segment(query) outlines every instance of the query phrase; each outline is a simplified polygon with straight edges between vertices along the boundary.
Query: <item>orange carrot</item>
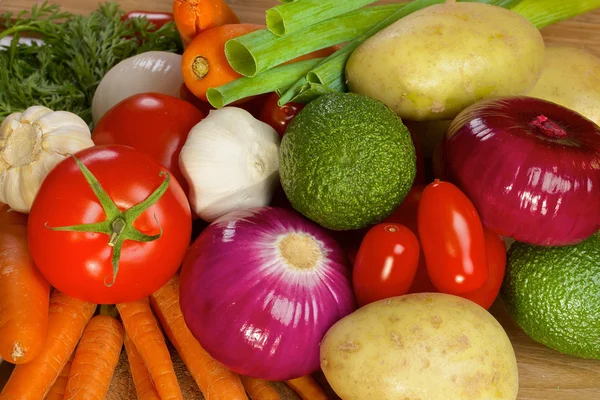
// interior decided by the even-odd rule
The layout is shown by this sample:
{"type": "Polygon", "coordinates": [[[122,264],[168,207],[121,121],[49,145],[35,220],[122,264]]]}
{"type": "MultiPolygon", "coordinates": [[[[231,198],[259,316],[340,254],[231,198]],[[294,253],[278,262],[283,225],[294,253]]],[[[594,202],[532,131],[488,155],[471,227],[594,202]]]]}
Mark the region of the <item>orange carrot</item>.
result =
{"type": "Polygon", "coordinates": [[[68,378],[72,363],[72,357],[66,364],[62,370],[60,374],[44,399],[45,400],[63,400],[65,389],[67,384],[68,378]]]}
{"type": "Polygon", "coordinates": [[[328,398],[326,394],[320,385],[316,382],[312,376],[307,375],[299,378],[294,379],[285,381],[286,384],[291,388],[300,396],[302,400],[327,400],[328,398]]]}
{"type": "Polygon", "coordinates": [[[239,24],[240,20],[228,4],[222,0],[173,0],[173,16],[184,46],[187,46],[198,34],[207,29],[227,24],[239,24]]]}
{"type": "Polygon", "coordinates": [[[264,26],[253,24],[228,24],[205,30],[194,38],[184,52],[182,58],[182,72],[184,81],[189,90],[197,97],[203,101],[207,101],[206,93],[209,88],[222,85],[241,77],[230,65],[226,57],[224,48],[227,41],[233,38],[264,28],[264,26]]]}
{"type": "Polygon", "coordinates": [[[151,306],[158,317],[167,336],[178,352],[198,386],[207,400],[248,400],[239,376],[228,369],[209,355],[201,346],[195,338],[185,323],[179,301],[179,276],[175,275],[168,283],[151,296],[151,306]]]}
{"type": "Polygon", "coordinates": [[[240,376],[241,380],[248,394],[252,400],[280,400],[280,395],[270,383],[270,382],[265,380],[244,376],[240,376]]]}
{"type": "Polygon", "coordinates": [[[54,383],[71,356],[87,324],[92,317],[96,309],[96,304],[81,301],[65,295],[55,289],[50,299],[48,315],[48,333],[40,354],[29,363],[17,365],[13,371],[0,396],[0,400],[38,400],[43,399],[54,383]]]}
{"type": "Polygon", "coordinates": [[[160,400],[160,397],[153,384],[151,376],[134,344],[132,342],[129,335],[125,334],[124,342],[130,368],[136,390],[138,400],[160,400]]]}
{"type": "Polygon", "coordinates": [[[27,227],[23,225],[12,225],[0,224],[0,344],[0,357],[14,364],[23,364],[29,362],[41,352],[47,333],[50,286],[36,268],[30,255],[27,238],[27,227]]]}
{"type": "Polygon", "coordinates": [[[148,297],[138,301],[118,304],[117,308],[120,314],[127,333],[134,344],[149,371],[157,391],[162,400],[182,399],[182,395],[171,358],[163,335],[156,319],[151,310],[148,297]]]}
{"type": "Polygon", "coordinates": [[[108,391],[123,345],[123,327],[117,319],[104,315],[97,315],[89,322],[84,331],[74,356],[65,391],[64,400],[104,400],[108,391]]]}

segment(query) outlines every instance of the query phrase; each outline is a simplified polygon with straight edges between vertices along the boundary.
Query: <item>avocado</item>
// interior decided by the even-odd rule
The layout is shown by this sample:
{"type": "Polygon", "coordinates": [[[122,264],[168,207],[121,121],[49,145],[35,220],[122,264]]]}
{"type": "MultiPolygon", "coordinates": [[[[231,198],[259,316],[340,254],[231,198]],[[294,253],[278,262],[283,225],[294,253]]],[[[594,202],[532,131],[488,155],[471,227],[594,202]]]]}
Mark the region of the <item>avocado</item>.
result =
{"type": "Polygon", "coordinates": [[[534,340],[561,353],[583,358],[600,359],[600,234],[595,234],[579,244],[569,246],[553,247],[534,246],[522,243],[514,243],[508,253],[507,268],[501,294],[509,313],[520,327],[534,340]]]}
{"type": "Polygon", "coordinates": [[[359,229],[381,221],[393,212],[408,194],[416,175],[416,157],[415,148],[408,130],[399,117],[384,104],[367,96],[353,93],[331,93],[312,101],[290,122],[281,143],[279,157],[279,170],[282,187],[292,206],[300,213],[324,227],[333,230],[346,230],[359,229]]]}

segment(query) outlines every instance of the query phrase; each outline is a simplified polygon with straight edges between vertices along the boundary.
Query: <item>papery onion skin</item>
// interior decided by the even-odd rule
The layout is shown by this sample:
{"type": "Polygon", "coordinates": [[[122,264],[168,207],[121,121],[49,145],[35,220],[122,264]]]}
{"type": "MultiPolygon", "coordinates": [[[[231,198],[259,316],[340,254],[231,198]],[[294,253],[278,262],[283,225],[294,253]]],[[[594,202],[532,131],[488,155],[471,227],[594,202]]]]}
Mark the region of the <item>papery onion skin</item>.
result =
{"type": "Polygon", "coordinates": [[[485,226],[502,235],[518,241],[541,246],[557,246],[575,244],[592,235],[600,226],[600,127],[574,111],[547,101],[522,96],[484,100],[466,109],[454,120],[443,141],[442,150],[444,176],[461,188],[474,204],[485,226]],[[549,127],[545,132],[534,125],[549,127]]]}
{"type": "Polygon", "coordinates": [[[350,270],[346,256],[336,241],[326,234],[323,229],[291,210],[272,207],[263,207],[229,213],[213,222],[198,238],[191,247],[182,266],[180,300],[185,321],[194,335],[211,356],[238,374],[274,381],[293,379],[317,371],[319,367],[319,350],[320,342],[329,328],[336,322],[356,309],[355,301],[350,281],[350,270]],[[276,260],[281,252],[277,241],[293,233],[304,234],[316,240],[324,259],[314,269],[298,268],[276,260]]]}

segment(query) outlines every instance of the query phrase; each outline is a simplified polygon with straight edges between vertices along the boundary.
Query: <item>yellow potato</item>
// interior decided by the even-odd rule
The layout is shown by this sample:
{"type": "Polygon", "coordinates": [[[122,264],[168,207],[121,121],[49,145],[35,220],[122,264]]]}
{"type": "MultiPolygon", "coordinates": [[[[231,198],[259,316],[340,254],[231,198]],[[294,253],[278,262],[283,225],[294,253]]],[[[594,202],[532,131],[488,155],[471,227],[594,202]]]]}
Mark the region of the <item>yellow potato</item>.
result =
{"type": "Polygon", "coordinates": [[[518,390],[518,375],[516,359],[511,343],[501,326],[485,309],[466,299],[441,293],[412,294],[379,301],[363,307],[334,324],[327,333],[321,344],[321,368],[334,391],[344,400],[499,400],[516,399],[518,390]]]}
{"type": "Polygon", "coordinates": [[[366,94],[385,103],[402,118],[415,121],[452,119],[463,109],[479,100],[490,97],[528,94],[539,78],[543,67],[545,46],[539,30],[529,21],[515,12],[499,7],[480,3],[460,2],[434,5],[408,15],[371,37],[357,48],[350,57],[346,66],[346,77],[350,91],[366,94]]]}
{"type": "Polygon", "coordinates": [[[600,125],[600,58],[579,49],[562,46],[552,46],[548,45],[546,50],[545,65],[541,76],[533,90],[527,95],[560,104],[577,112],[600,125]]]}

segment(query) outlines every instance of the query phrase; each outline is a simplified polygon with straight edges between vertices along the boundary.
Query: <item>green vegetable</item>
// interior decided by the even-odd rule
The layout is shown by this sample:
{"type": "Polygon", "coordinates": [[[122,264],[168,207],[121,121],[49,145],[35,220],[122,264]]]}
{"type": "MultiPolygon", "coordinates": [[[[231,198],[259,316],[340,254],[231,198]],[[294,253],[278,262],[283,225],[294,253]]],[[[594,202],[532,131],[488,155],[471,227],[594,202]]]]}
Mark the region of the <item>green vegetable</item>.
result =
{"type": "Polygon", "coordinates": [[[374,25],[386,18],[397,9],[403,7],[402,3],[381,6],[369,7],[354,11],[305,28],[292,34],[281,36],[276,36],[267,29],[262,29],[228,41],[225,46],[225,54],[232,68],[243,76],[252,77],[264,71],[300,56],[334,45],[346,42],[358,35],[368,30],[374,25]]]}
{"type": "Polygon", "coordinates": [[[266,11],[266,24],[268,29],[277,36],[293,33],[309,25],[315,24],[360,8],[364,6],[375,2],[376,0],[297,0],[299,1],[290,2],[273,7],[266,11]]]}
{"type": "Polygon", "coordinates": [[[382,220],[394,211],[406,196],[410,189],[416,174],[416,155],[410,134],[399,118],[382,103],[362,95],[351,93],[333,93],[324,95],[311,102],[291,121],[281,142],[279,162],[280,181],[287,197],[294,208],[308,218],[328,229],[339,230],[359,229],[382,220]]]}
{"type": "Polygon", "coordinates": [[[145,17],[122,21],[124,13],[116,3],[105,3],[86,17],[61,11],[59,6],[45,3],[33,7],[30,12],[22,12],[15,16],[9,12],[0,16],[6,30],[0,33],[0,38],[10,35],[14,36],[9,49],[0,48],[0,121],[11,113],[22,111],[33,105],[42,105],[55,110],[69,111],[80,116],[93,128],[91,106],[94,93],[99,82],[109,69],[124,59],[143,52],[157,50],[182,53],[182,44],[174,23],[169,23],[154,32],[154,26],[145,17]],[[18,43],[20,35],[26,32],[35,32],[46,45],[30,45],[18,43]]]}
{"type": "Polygon", "coordinates": [[[256,95],[268,93],[276,91],[285,91],[302,75],[308,71],[322,59],[317,58],[284,65],[271,69],[251,78],[245,77],[235,80],[216,88],[210,88],[207,92],[207,98],[210,104],[216,108],[220,108],[241,99],[256,95]]]}
{"type": "Polygon", "coordinates": [[[595,9],[600,8],[600,0],[572,0],[568,1],[562,0],[522,0],[513,10],[531,21],[539,29],[552,24],[586,13],[595,9]]]}
{"type": "Polygon", "coordinates": [[[502,288],[501,295],[509,313],[525,332],[534,340],[562,353],[583,358],[600,359],[600,235],[596,234],[577,245],[558,247],[543,247],[517,243],[513,244],[509,252],[506,274],[502,288]]]}

